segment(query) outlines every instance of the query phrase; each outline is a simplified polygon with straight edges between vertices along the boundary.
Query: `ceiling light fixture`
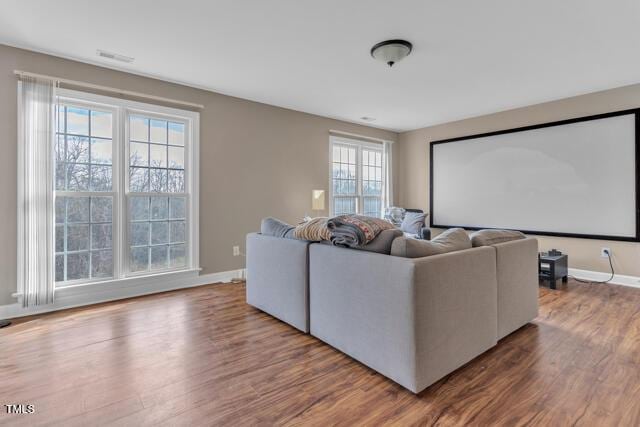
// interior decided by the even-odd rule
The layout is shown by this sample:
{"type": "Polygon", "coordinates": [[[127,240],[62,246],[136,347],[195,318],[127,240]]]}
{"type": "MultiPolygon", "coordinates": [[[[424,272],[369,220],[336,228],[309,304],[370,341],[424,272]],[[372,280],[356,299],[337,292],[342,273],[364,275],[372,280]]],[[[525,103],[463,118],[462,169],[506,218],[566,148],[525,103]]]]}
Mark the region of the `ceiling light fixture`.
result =
{"type": "Polygon", "coordinates": [[[96,52],[97,55],[101,57],[118,61],[128,63],[134,62],[134,58],[118,54],[113,53],[98,49],[96,52]]]}
{"type": "Polygon", "coordinates": [[[388,40],[376,44],[372,47],[370,53],[373,58],[384,62],[391,67],[397,62],[401,60],[410,54],[412,50],[412,44],[405,40],[388,40]]]}

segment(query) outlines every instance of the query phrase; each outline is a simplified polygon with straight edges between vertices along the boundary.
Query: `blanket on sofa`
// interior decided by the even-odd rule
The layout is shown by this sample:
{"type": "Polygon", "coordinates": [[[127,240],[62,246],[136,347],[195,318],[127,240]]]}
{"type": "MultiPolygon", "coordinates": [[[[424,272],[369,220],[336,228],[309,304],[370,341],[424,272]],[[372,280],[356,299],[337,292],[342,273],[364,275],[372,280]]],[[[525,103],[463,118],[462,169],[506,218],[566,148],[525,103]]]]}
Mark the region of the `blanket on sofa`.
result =
{"type": "Polygon", "coordinates": [[[330,233],[330,239],[333,245],[352,248],[364,246],[373,240],[381,231],[394,228],[394,225],[382,219],[359,215],[342,215],[327,220],[327,227],[330,233]]]}
{"type": "Polygon", "coordinates": [[[293,232],[294,237],[297,239],[312,241],[330,240],[331,236],[327,224],[328,217],[316,217],[296,226],[293,232]]]}

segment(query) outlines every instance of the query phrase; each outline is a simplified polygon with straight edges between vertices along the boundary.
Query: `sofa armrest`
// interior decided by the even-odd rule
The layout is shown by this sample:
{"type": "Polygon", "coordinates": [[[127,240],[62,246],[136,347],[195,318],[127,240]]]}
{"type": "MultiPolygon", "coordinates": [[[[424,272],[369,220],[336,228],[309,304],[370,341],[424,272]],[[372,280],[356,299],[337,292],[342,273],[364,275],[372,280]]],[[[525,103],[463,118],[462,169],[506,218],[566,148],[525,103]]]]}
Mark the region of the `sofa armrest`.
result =
{"type": "Polygon", "coordinates": [[[483,247],[415,259],[415,270],[414,274],[416,349],[418,362],[416,376],[419,387],[426,387],[495,345],[497,341],[497,286],[495,252],[493,248],[483,247]]]}
{"type": "Polygon", "coordinates": [[[310,245],[310,332],[315,336],[411,390],[418,392],[493,346],[496,341],[496,301],[495,250],[491,248],[478,248],[424,258],[410,259],[321,245],[310,245]]]}
{"type": "Polygon", "coordinates": [[[247,252],[246,257],[247,278],[246,283],[246,297],[247,303],[305,332],[309,332],[308,307],[308,250],[310,243],[307,241],[267,236],[257,233],[247,234],[246,243],[247,252]]]}
{"type": "Polygon", "coordinates": [[[539,285],[538,276],[538,243],[536,238],[529,238],[511,241],[494,245],[496,252],[498,287],[498,339],[502,338],[536,318],[538,314],[538,289],[539,285]]]}

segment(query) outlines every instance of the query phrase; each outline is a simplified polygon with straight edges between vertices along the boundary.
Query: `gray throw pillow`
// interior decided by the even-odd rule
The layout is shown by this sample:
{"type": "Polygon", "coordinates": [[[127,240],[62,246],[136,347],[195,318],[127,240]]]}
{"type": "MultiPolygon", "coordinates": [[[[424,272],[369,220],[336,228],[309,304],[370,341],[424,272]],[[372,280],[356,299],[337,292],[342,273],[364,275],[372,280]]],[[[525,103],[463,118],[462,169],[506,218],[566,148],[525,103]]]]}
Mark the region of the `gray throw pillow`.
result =
{"type": "Polygon", "coordinates": [[[261,222],[261,234],[269,236],[279,237],[284,238],[295,238],[293,235],[294,227],[284,222],[272,217],[266,217],[261,222]]]}
{"type": "Polygon", "coordinates": [[[422,229],[425,225],[425,220],[428,215],[424,213],[410,212],[406,212],[400,228],[404,232],[415,235],[420,233],[422,229]]]}
{"type": "Polygon", "coordinates": [[[510,230],[488,229],[477,231],[470,235],[473,247],[488,246],[506,242],[527,238],[524,234],[518,231],[510,230]]]}
{"type": "Polygon", "coordinates": [[[399,229],[388,229],[382,231],[370,242],[366,245],[361,247],[353,248],[353,249],[366,251],[389,255],[391,251],[392,244],[395,239],[403,235],[403,232],[399,229]]]}
{"type": "Polygon", "coordinates": [[[472,247],[471,241],[465,230],[461,228],[453,228],[445,231],[431,240],[422,240],[404,237],[398,237],[393,241],[390,255],[408,258],[417,258],[468,249],[472,247]]]}

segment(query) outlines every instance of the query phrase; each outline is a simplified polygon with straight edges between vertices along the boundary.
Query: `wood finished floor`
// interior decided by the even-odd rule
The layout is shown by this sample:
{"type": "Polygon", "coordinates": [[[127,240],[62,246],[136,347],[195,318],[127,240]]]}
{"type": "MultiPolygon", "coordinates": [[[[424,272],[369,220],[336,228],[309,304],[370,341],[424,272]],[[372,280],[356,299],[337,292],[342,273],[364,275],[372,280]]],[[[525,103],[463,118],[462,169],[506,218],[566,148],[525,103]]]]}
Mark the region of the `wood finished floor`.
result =
{"type": "Polygon", "coordinates": [[[272,425],[552,425],[631,426],[640,424],[640,290],[611,285],[588,285],[572,282],[556,291],[540,288],[540,316],[531,324],[502,340],[499,345],[416,396],[313,337],[299,332],[244,303],[245,285],[212,285],[49,314],[19,321],[15,326],[0,330],[0,424],[39,425],[272,425]],[[35,415],[6,415],[4,403],[35,404],[35,415]]]}

